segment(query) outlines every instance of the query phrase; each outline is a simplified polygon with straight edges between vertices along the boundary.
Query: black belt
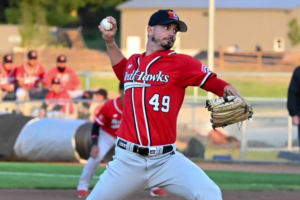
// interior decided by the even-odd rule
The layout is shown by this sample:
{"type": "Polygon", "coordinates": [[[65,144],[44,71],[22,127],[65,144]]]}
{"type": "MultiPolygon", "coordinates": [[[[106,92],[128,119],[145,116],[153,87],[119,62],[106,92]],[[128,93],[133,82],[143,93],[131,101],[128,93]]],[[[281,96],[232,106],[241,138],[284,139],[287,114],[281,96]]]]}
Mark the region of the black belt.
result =
{"type": "MultiPolygon", "coordinates": [[[[133,152],[138,154],[139,155],[147,156],[152,155],[156,155],[158,153],[156,147],[142,147],[135,145],[134,144],[133,152]]],[[[117,146],[123,149],[126,149],[127,143],[126,141],[119,139],[117,143],[117,146]]],[[[163,149],[162,154],[164,154],[172,151],[173,150],[173,146],[171,145],[165,145],[167,146],[163,146],[163,149]]]]}

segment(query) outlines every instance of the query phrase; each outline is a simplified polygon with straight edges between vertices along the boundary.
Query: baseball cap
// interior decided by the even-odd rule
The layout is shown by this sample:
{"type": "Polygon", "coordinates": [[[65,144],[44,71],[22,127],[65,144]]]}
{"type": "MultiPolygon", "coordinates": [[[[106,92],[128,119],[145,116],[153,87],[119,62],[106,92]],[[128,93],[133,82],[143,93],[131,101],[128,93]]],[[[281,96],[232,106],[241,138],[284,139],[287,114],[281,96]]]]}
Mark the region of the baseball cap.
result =
{"type": "Polygon", "coordinates": [[[52,84],[60,84],[60,80],[57,78],[53,78],[52,80],[52,84]]]}
{"type": "Polygon", "coordinates": [[[6,63],[12,63],[13,61],[13,59],[11,55],[10,54],[6,54],[3,58],[3,62],[6,63]]]}
{"type": "Polygon", "coordinates": [[[174,11],[169,9],[170,10],[159,10],[153,14],[150,18],[150,19],[148,23],[149,26],[162,25],[166,24],[175,23],[179,26],[179,31],[181,32],[185,32],[187,31],[187,27],[186,24],[182,21],[180,21],[178,16],[174,11]]]}
{"type": "Polygon", "coordinates": [[[63,55],[59,55],[57,58],[57,62],[65,63],[67,60],[66,56],[62,54],[63,55]]]}
{"type": "Polygon", "coordinates": [[[31,51],[29,51],[27,56],[29,60],[30,59],[37,59],[37,52],[33,50],[31,51]]]}

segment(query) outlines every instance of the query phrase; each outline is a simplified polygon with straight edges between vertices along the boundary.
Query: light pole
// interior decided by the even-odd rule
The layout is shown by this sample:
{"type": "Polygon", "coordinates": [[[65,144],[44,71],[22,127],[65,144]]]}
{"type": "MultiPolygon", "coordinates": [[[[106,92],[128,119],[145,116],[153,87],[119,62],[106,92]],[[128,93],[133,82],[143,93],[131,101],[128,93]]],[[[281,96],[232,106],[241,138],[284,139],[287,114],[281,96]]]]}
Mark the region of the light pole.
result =
{"type": "MultiPolygon", "coordinates": [[[[214,69],[214,26],[215,8],[215,0],[209,0],[209,8],[208,21],[209,19],[208,26],[208,53],[207,55],[208,67],[212,72],[214,69]]],[[[208,99],[212,99],[213,98],[213,94],[209,92],[206,94],[208,95],[208,99]]]]}

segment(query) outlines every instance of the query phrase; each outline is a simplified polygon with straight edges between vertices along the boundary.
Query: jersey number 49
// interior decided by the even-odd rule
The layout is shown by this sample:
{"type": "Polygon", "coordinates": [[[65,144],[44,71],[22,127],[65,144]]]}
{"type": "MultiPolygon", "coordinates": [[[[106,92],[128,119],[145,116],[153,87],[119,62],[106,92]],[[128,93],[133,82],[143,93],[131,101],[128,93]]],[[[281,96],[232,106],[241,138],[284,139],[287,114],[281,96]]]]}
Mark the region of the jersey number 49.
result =
{"type": "MultiPolygon", "coordinates": [[[[161,104],[162,104],[161,109],[161,111],[166,113],[169,112],[170,106],[170,96],[163,96],[161,104]]],[[[154,96],[149,100],[149,104],[153,106],[154,106],[153,109],[155,111],[159,111],[160,105],[159,99],[159,94],[154,94],[154,96]]]]}

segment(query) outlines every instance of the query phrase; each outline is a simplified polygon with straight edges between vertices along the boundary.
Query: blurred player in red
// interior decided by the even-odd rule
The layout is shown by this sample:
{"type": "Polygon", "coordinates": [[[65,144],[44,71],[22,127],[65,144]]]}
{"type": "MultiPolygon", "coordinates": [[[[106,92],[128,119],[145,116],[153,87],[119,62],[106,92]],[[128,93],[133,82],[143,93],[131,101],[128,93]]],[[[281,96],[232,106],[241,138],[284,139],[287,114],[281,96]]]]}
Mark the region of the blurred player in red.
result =
{"type": "Polygon", "coordinates": [[[71,97],[74,98],[81,96],[82,96],[83,92],[81,89],[81,81],[78,75],[75,70],[67,66],[66,61],[67,63],[67,59],[65,55],[59,55],[57,58],[57,66],[49,70],[46,74],[44,80],[44,84],[49,88],[50,88],[52,79],[57,77],[60,81],[62,90],[66,90],[71,97]]]}
{"type": "Polygon", "coordinates": [[[11,55],[8,54],[3,57],[3,62],[0,66],[0,100],[4,100],[2,101],[9,100],[14,100],[16,99],[15,90],[17,85],[16,84],[16,68],[14,64],[13,63],[13,59],[11,55]]]}
{"type": "Polygon", "coordinates": [[[44,99],[48,91],[43,87],[42,81],[44,77],[46,71],[44,67],[40,64],[37,61],[37,52],[35,51],[29,51],[27,56],[28,58],[28,62],[20,66],[17,70],[17,79],[19,87],[16,91],[16,95],[18,100],[22,100],[35,99],[44,99]]]}
{"type": "MultiPolygon", "coordinates": [[[[124,84],[120,83],[119,88],[120,97],[107,101],[103,106],[98,112],[95,117],[94,122],[91,133],[92,137],[92,144],[91,155],[84,167],[77,189],[77,194],[79,198],[88,196],[88,191],[91,180],[99,164],[105,156],[110,149],[115,146],[116,141],[116,137],[117,137],[115,133],[118,129],[121,122],[123,111],[124,84]]],[[[156,187],[152,188],[150,192],[152,196],[158,197],[161,196],[166,196],[166,191],[156,187]]]]}
{"type": "Polygon", "coordinates": [[[72,113],[73,115],[74,109],[73,105],[71,102],[67,102],[64,100],[71,100],[71,98],[66,91],[62,90],[61,89],[60,83],[59,79],[55,78],[52,81],[51,88],[50,86],[51,91],[49,91],[46,97],[46,100],[55,100],[53,101],[47,101],[42,105],[40,113],[40,117],[45,117],[66,119],[66,118],[71,119],[73,118],[72,113]],[[47,109],[49,110],[47,113],[47,109]]]}

